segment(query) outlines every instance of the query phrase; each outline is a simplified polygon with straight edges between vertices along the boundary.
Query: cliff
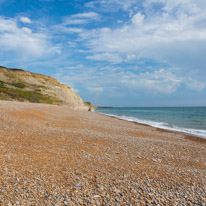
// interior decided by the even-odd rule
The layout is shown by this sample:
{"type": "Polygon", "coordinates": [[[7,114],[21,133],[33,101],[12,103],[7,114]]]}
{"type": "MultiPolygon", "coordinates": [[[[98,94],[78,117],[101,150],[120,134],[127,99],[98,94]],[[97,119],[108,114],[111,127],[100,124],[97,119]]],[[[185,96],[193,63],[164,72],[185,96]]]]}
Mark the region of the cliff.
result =
{"type": "Polygon", "coordinates": [[[55,79],[51,77],[22,70],[18,69],[10,69],[0,66],[0,100],[10,100],[23,101],[40,103],[57,104],[73,106],[84,106],[84,103],[78,94],[77,94],[68,86],[64,85],[60,83],[55,79]]]}

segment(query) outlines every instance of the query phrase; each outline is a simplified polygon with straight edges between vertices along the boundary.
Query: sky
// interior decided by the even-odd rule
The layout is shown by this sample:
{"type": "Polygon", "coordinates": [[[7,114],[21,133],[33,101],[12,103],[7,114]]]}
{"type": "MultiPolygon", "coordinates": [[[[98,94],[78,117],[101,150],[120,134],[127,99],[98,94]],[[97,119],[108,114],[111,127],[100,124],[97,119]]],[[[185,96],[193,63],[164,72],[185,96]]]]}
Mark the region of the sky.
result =
{"type": "Polygon", "coordinates": [[[96,105],[103,106],[206,106],[206,0],[200,0],[34,0],[0,0],[0,65],[12,68],[19,68],[29,71],[44,74],[58,79],[61,83],[69,85],[81,96],[84,101],[89,101],[96,105]]]}

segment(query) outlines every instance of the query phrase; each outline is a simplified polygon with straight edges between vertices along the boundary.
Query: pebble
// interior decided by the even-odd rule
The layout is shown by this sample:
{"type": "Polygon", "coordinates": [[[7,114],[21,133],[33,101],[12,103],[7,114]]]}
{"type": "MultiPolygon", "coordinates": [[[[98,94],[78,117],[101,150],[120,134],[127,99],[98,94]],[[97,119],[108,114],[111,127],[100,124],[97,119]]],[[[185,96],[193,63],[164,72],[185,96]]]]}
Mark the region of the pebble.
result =
{"type": "MultiPolygon", "coordinates": [[[[33,118],[29,119],[28,114],[25,122],[21,121],[10,116],[4,117],[5,109],[0,106],[1,123],[0,128],[0,161],[1,165],[0,198],[0,205],[79,205],[145,205],[150,206],[157,205],[176,205],[180,206],[189,205],[206,206],[205,158],[206,159],[205,145],[188,140],[181,134],[160,132],[153,128],[130,123],[91,113],[89,117],[83,112],[72,114],[71,110],[60,107],[57,112],[48,108],[48,120],[37,120],[33,118]],[[56,121],[53,127],[44,127],[45,124],[49,126],[45,121],[56,121]],[[30,137],[23,140],[21,135],[26,134],[30,137]],[[14,139],[8,138],[11,135],[14,139]],[[25,131],[20,133],[15,131],[25,131]]],[[[18,114],[30,110],[25,106],[18,114]]],[[[41,104],[38,112],[45,112],[41,104]]]]}
{"type": "Polygon", "coordinates": [[[69,203],[68,201],[64,201],[64,205],[66,206],[70,204],[69,203]]]}

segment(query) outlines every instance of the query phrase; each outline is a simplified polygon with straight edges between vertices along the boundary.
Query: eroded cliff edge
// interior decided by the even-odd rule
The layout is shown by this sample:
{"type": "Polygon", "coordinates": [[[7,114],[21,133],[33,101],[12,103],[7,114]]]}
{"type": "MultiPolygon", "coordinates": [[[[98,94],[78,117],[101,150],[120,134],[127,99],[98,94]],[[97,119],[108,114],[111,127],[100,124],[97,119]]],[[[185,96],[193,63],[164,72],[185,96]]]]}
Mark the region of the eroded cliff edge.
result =
{"type": "Polygon", "coordinates": [[[74,106],[84,106],[84,103],[80,96],[73,91],[70,87],[60,83],[60,82],[55,79],[51,77],[26,71],[19,69],[9,69],[5,67],[0,66],[0,100],[8,100],[23,101],[41,103],[56,104],[74,106]]]}

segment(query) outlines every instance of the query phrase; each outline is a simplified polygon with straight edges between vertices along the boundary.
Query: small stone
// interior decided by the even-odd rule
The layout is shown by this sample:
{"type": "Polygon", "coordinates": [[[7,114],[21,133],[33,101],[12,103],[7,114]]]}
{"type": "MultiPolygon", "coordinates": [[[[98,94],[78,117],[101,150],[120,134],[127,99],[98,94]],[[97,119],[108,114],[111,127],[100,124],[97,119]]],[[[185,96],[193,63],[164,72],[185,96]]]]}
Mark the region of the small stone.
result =
{"type": "Polygon", "coordinates": [[[80,172],[77,170],[75,170],[75,174],[78,175],[80,175],[80,172]]]}
{"type": "Polygon", "coordinates": [[[120,196],[124,196],[124,192],[123,194],[121,191],[120,196]]]}
{"type": "Polygon", "coordinates": [[[116,202],[120,202],[120,199],[119,198],[115,198],[116,202]]]}
{"type": "Polygon", "coordinates": [[[80,197],[78,200],[78,201],[80,205],[83,205],[83,201],[80,197]]]}
{"type": "Polygon", "coordinates": [[[79,188],[81,184],[79,183],[77,183],[74,187],[74,189],[78,189],[79,188]]]}
{"type": "Polygon", "coordinates": [[[68,201],[64,201],[64,204],[65,206],[69,205],[70,202],[68,201]]]}
{"type": "Polygon", "coordinates": [[[151,201],[150,200],[146,200],[147,203],[150,204],[151,204],[151,201]]]}
{"type": "Polygon", "coordinates": [[[120,190],[119,190],[115,188],[114,191],[116,193],[120,193],[120,190]]]}

